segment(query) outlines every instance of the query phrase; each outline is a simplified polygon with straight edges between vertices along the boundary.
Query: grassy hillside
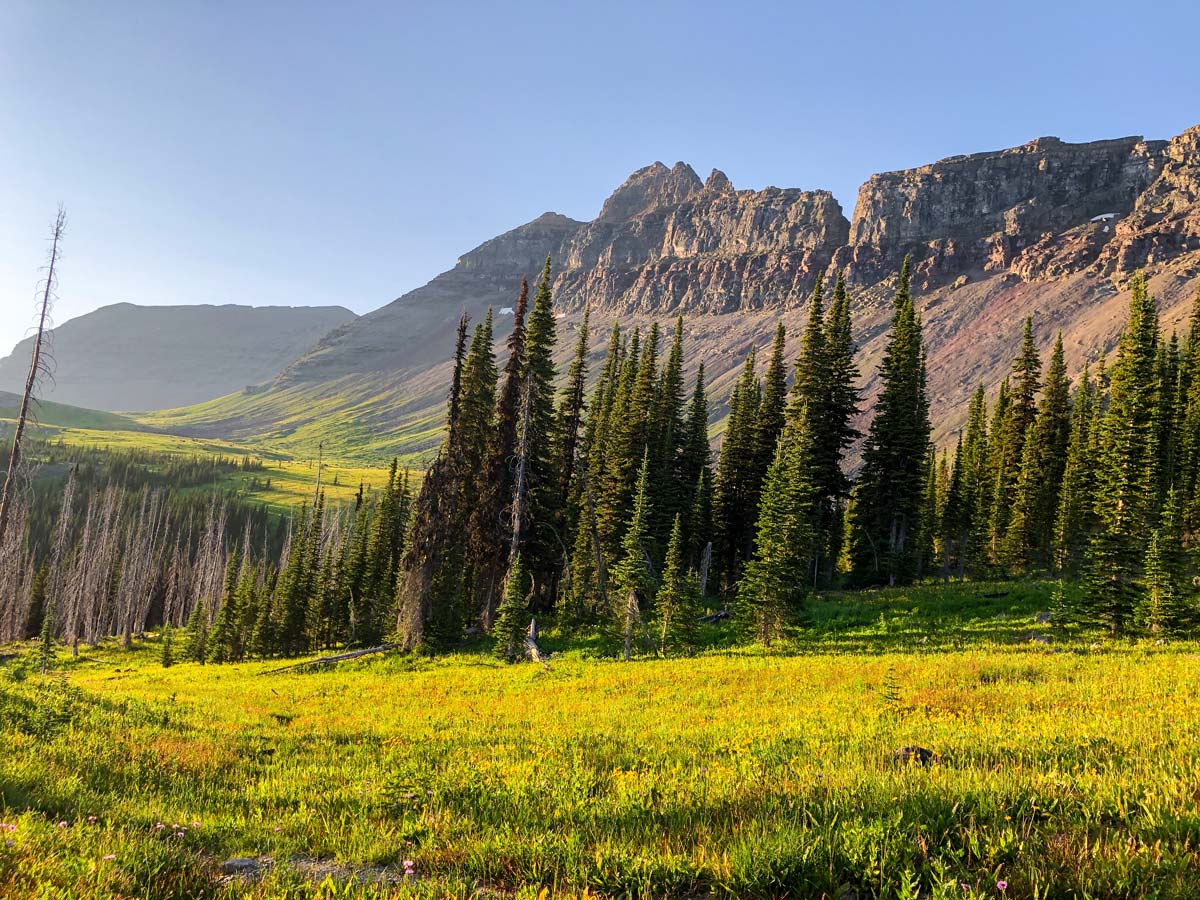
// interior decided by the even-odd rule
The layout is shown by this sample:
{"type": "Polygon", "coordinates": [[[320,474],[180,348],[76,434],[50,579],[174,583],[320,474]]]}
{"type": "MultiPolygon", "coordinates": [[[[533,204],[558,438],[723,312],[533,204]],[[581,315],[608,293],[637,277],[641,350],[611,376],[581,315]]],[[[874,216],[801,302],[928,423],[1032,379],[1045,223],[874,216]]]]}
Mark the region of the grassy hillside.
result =
{"type": "MultiPolygon", "coordinates": [[[[34,429],[56,429],[64,427],[135,431],[140,430],[144,427],[131,417],[119,414],[87,409],[48,401],[39,401],[32,406],[32,413],[34,429]]],[[[19,415],[21,399],[20,395],[0,390],[0,420],[6,433],[19,415]]]]}
{"type": "MultiPolygon", "coordinates": [[[[147,431],[113,430],[84,427],[42,428],[41,437],[67,446],[102,451],[139,450],[162,456],[213,457],[236,460],[245,458],[261,462],[261,468],[243,470],[231,468],[218,471],[219,480],[203,486],[206,491],[213,488],[238,492],[243,499],[282,510],[289,510],[313,497],[316,488],[317,458],[296,459],[286,454],[259,447],[225,441],[196,439],[147,431]]],[[[361,483],[369,490],[387,483],[387,467],[345,463],[335,458],[325,457],[321,480],[328,503],[348,502],[353,499],[361,483]]],[[[414,472],[409,476],[419,478],[421,473],[414,472]]]]}
{"type": "Polygon", "coordinates": [[[733,647],[718,628],[709,633],[711,649],[695,659],[611,661],[595,646],[549,636],[550,666],[499,664],[482,648],[439,660],[390,657],[309,673],[264,674],[271,664],[160,667],[158,641],[87,651],[43,678],[21,657],[5,661],[0,699],[0,820],[11,826],[0,849],[0,897],[265,897],[602,896],[906,898],[1191,897],[1199,880],[1200,662],[1195,645],[1116,644],[1089,634],[1060,634],[1036,621],[1051,592],[1042,584],[882,592],[817,600],[796,639],[770,649],[733,647]],[[221,862],[234,856],[264,858],[262,879],[218,876],[221,862]],[[897,764],[893,750],[919,744],[941,755],[930,767],[897,764]]]}

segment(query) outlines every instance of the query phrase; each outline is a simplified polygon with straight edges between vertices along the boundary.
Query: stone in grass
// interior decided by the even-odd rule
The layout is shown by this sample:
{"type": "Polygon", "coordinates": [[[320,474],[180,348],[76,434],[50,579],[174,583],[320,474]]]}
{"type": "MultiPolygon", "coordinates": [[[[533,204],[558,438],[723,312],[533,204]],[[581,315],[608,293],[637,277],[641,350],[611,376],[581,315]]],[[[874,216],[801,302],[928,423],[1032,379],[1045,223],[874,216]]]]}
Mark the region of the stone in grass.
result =
{"type": "Polygon", "coordinates": [[[928,766],[941,760],[940,755],[933,751],[923,747],[913,745],[903,747],[893,752],[893,761],[902,764],[918,764],[922,766],[928,766]]]}
{"type": "Polygon", "coordinates": [[[1047,611],[1038,614],[1036,618],[1036,622],[1040,624],[1046,624],[1050,623],[1051,619],[1051,613],[1047,611]]]}
{"type": "Polygon", "coordinates": [[[232,858],[223,862],[220,867],[221,874],[244,877],[255,877],[260,873],[262,866],[260,860],[253,858],[232,858]]]}
{"type": "Polygon", "coordinates": [[[1038,634],[1030,634],[1028,637],[1028,642],[1043,645],[1049,645],[1051,642],[1047,636],[1038,634]]]}

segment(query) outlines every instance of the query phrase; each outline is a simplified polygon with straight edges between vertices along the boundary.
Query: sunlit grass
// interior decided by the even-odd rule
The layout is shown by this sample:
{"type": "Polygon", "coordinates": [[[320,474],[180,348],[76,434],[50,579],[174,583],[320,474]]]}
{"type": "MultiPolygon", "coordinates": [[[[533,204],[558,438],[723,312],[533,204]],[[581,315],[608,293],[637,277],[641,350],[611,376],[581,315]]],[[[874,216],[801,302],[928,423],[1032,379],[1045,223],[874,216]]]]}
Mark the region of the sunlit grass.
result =
{"type": "MultiPolygon", "coordinates": [[[[274,663],[160,668],[157,640],[63,657],[56,673],[3,684],[0,820],[18,824],[0,858],[0,896],[115,896],[323,896],[294,870],[303,860],[333,860],[350,870],[414,862],[419,881],[386,892],[462,896],[481,884],[495,890],[619,896],[858,897],[1192,897],[1200,875],[1200,658],[1195,644],[1118,643],[1087,633],[1063,635],[1035,620],[1050,596],[1046,584],[881,591],[815,601],[794,639],[770,649],[739,646],[716,627],[705,633],[712,649],[692,659],[641,659],[625,665],[603,655],[603,640],[578,641],[547,630],[551,667],[500,664],[482,649],[441,659],[390,657],[307,674],[262,675],[274,663]],[[282,863],[266,882],[234,890],[213,880],[220,859],[268,854],[282,863]],[[928,768],[896,765],[892,751],[913,744],[933,749],[942,760],[928,768]],[[162,837],[157,823],[188,826],[183,837],[162,837]]],[[[360,884],[327,896],[375,896],[360,884]]],[[[9,678],[29,664],[9,660],[9,678]]]]}

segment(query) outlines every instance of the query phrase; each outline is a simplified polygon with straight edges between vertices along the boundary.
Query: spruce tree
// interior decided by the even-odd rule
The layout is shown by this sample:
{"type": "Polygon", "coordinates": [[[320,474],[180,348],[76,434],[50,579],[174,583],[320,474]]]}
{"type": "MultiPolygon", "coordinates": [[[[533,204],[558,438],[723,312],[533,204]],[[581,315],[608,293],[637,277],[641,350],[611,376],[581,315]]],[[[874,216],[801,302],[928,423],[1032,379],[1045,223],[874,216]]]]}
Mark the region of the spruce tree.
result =
{"type": "Polygon", "coordinates": [[[784,622],[802,603],[807,583],[813,534],[811,520],[813,496],[811,479],[812,445],[805,414],[790,421],[780,441],[764,485],[758,515],[754,556],[747,566],[738,590],[739,618],[748,632],[765,645],[781,635],[784,622]]]}
{"type": "Polygon", "coordinates": [[[239,575],[241,570],[241,558],[236,550],[230,554],[227,564],[223,594],[209,639],[209,655],[212,662],[222,663],[234,660],[238,653],[238,624],[240,620],[240,612],[237,605],[237,592],[239,575]]]}
{"type": "Polygon", "coordinates": [[[689,654],[695,650],[696,644],[697,621],[699,614],[699,586],[695,575],[687,569],[685,561],[686,548],[684,544],[682,517],[677,514],[674,520],[662,571],[662,578],[655,602],[659,623],[659,651],[663,656],[677,652],[689,654]]]}
{"type": "Polygon", "coordinates": [[[173,638],[173,630],[169,622],[163,624],[162,635],[161,664],[163,668],[171,667],[174,663],[173,638]]]}
{"type": "Polygon", "coordinates": [[[197,601],[193,608],[187,624],[187,649],[188,659],[203,665],[207,658],[208,616],[206,602],[202,599],[197,601]]]}
{"type": "Polygon", "coordinates": [[[527,599],[530,587],[529,577],[520,554],[517,553],[507,577],[502,601],[498,609],[492,632],[495,642],[495,654],[509,663],[514,662],[522,656],[525,637],[528,625],[527,599]]]}
{"type": "Polygon", "coordinates": [[[860,584],[895,584],[910,581],[916,570],[926,460],[930,441],[930,426],[920,319],[915,310],[910,291],[910,266],[906,257],[894,301],[894,315],[879,375],[882,386],[863,452],[863,464],[855,499],[852,555],[854,580],[860,584]]]}
{"type": "Polygon", "coordinates": [[[549,603],[548,593],[555,580],[561,558],[561,550],[556,530],[562,501],[562,487],[557,464],[556,450],[559,446],[555,405],[556,370],[553,357],[557,340],[551,289],[551,261],[548,255],[535,295],[527,329],[523,374],[527,380],[529,393],[529,430],[527,451],[528,513],[522,525],[521,543],[525,548],[525,562],[534,585],[535,602],[549,603]]]}
{"type": "Polygon", "coordinates": [[[1093,528],[1095,503],[1094,491],[1096,458],[1095,452],[1096,408],[1097,402],[1089,370],[1086,366],[1075,391],[1066,458],[1054,523],[1053,549],[1055,569],[1072,575],[1080,570],[1093,528]]]}
{"type": "Polygon", "coordinates": [[[1089,545],[1085,583],[1087,604],[1094,615],[1115,633],[1122,633],[1127,627],[1140,598],[1142,572],[1157,477],[1153,464],[1156,459],[1154,420],[1158,370],[1156,364],[1158,331],[1156,301],[1148,294],[1144,275],[1139,274],[1132,280],[1129,318],[1118,345],[1117,358],[1112,368],[1108,407],[1104,415],[1095,490],[1097,530],[1089,545]]]}
{"type": "Polygon", "coordinates": [[[648,499],[648,486],[649,468],[648,453],[639,470],[631,520],[622,540],[622,557],[613,570],[614,599],[614,613],[623,645],[623,657],[627,662],[631,657],[636,632],[642,621],[641,605],[653,597],[654,579],[648,562],[649,526],[651,514],[648,499]]]}
{"type": "Polygon", "coordinates": [[[478,472],[472,491],[474,501],[467,530],[467,553],[474,582],[472,594],[485,625],[490,623],[499,599],[499,592],[507,564],[511,522],[510,506],[513,493],[513,474],[512,461],[515,456],[525,368],[526,329],[525,320],[528,309],[528,283],[523,277],[514,314],[513,327],[507,342],[508,357],[500,380],[495,409],[494,426],[488,442],[485,463],[478,472]]]}
{"type": "MultiPolygon", "coordinates": [[[[999,425],[995,466],[996,472],[992,516],[993,545],[995,549],[995,560],[1006,572],[1021,568],[1022,560],[1014,557],[1013,543],[1010,539],[1011,518],[1016,510],[1018,485],[1025,460],[1025,444],[1037,416],[1036,397],[1040,387],[1041,364],[1033,337],[1031,316],[1024,320],[1021,348],[1013,363],[1005,414],[999,425]]],[[[1015,540],[1016,554],[1024,557],[1025,535],[1019,527],[1015,540]]]]}
{"type": "Polygon", "coordinates": [[[1188,573],[1190,568],[1187,553],[1183,546],[1182,517],[1175,490],[1169,489],[1158,524],[1151,534],[1147,547],[1144,565],[1143,597],[1140,617],[1147,631],[1154,634],[1179,634],[1191,623],[1190,587],[1188,573]]]}
{"type": "Polygon", "coordinates": [[[714,527],[717,545],[717,572],[726,589],[731,589],[740,578],[743,566],[753,551],[755,509],[758,504],[760,481],[758,476],[759,450],[757,426],[762,389],[755,374],[755,353],[752,347],[744,363],[741,375],[732,392],[726,428],[716,468],[713,505],[714,527]]]}

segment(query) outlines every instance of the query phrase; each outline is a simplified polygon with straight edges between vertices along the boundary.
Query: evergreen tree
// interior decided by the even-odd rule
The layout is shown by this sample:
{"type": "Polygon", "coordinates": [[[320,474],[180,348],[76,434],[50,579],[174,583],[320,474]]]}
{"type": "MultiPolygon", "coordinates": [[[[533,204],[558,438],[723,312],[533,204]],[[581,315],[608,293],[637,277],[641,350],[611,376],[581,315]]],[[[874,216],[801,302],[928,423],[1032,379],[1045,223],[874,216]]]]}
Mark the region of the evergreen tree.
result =
{"type": "Polygon", "coordinates": [[[659,652],[664,656],[674,652],[692,653],[696,646],[697,621],[699,614],[699,586],[695,575],[686,569],[682,517],[677,514],[674,520],[662,571],[662,580],[656,598],[656,605],[660,628],[659,652]]]}
{"type": "Polygon", "coordinates": [[[1178,634],[1191,624],[1189,562],[1183,545],[1182,516],[1174,489],[1169,489],[1158,525],[1151,534],[1147,547],[1144,565],[1145,572],[1143,588],[1144,594],[1140,616],[1146,629],[1152,633],[1178,634]]]}
{"type": "Polygon", "coordinates": [[[47,595],[46,591],[49,572],[49,564],[47,560],[35,572],[30,588],[30,594],[24,631],[25,637],[32,638],[40,634],[47,604],[47,595]]]}
{"type": "Polygon", "coordinates": [[[754,522],[760,487],[758,474],[759,452],[757,426],[762,389],[755,374],[755,352],[752,348],[745,361],[741,375],[732,392],[726,429],[717,463],[714,489],[713,510],[717,547],[717,572],[727,590],[740,579],[742,568],[753,552],[754,522]]]}
{"type": "Polygon", "coordinates": [[[1093,529],[1095,501],[1094,492],[1096,457],[1095,452],[1096,410],[1097,402],[1089,371],[1086,366],[1075,392],[1066,458],[1055,518],[1053,545],[1055,567],[1061,572],[1074,573],[1079,570],[1093,529]]]}
{"type": "Polygon", "coordinates": [[[514,561],[506,580],[503,599],[498,609],[492,632],[495,639],[495,651],[499,657],[510,663],[520,658],[523,653],[525,635],[529,625],[527,607],[527,599],[530,588],[530,580],[519,552],[514,561]]]}
{"type": "Polygon", "coordinates": [[[45,608],[42,620],[39,641],[38,655],[40,666],[40,671],[44,674],[53,666],[56,655],[56,614],[54,598],[51,597],[45,608]]]}
{"type": "Polygon", "coordinates": [[[739,586],[738,597],[739,618],[754,637],[767,646],[781,634],[784,621],[802,602],[807,584],[813,533],[811,524],[812,504],[811,464],[812,443],[807,426],[807,416],[802,414],[789,423],[777,449],[764,485],[757,523],[756,549],[739,586]]]}
{"type": "Polygon", "coordinates": [[[163,668],[169,668],[174,664],[173,647],[173,630],[169,622],[163,624],[162,635],[161,664],[163,668]]]}
{"type": "MultiPolygon", "coordinates": [[[[992,543],[995,550],[995,560],[1006,572],[1021,568],[1022,560],[1013,556],[1009,535],[1012,516],[1016,510],[1018,485],[1025,460],[1025,444],[1037,415],[1036,396],[1040,387],[1041,364],[1033,338],[1031,317],[1024,321],[1021,350],[1013,362],[1005,413],[997,431],[995,472],[996,476],[992,514],[992,543]]],[[[1022,528],[1018,526],[1015,541],[1018,555],[1023,556],[1025,542],[1022,528]]]]}
{"type": "Polygon", "coordinates": [[[631,657],[636,631],[642,621],[641,604],[653,596],[654,580],[650,567],[648,552],[650,512],[648,497],[648,479],[649,467],[647,454],[639,471],[631,520],[622,542],[622,557],[613,570],[614,596],[614,611],[623,644],[623,657],[627,662],[631,657]]]}
{"type": "Polygon", "coordinates": [[[534,597],[544,604],[549,602],[548,593],[556,578],[561,552],[556,527],[561,506],[562,485],[557,468],[556,447],[560,446],[556,433],[555,390],[556,371],[553,357],[557,340],[550,281],[552,261],[547,257],[535,296],[527,330],[523,374],[527,380],[529,395],[529,430],[527,452],[528,512],[522,527],[521,543],[525,548],[525,562],[533,582],[534,597]]]}
{"type": "Polygon", "coordinates": [[[506,570],[510,540],[514,472],[511,464],[515,456],[525,370],[526,327],[525,319],[528,308],[528,282],[523,278],[514,314],[513,328],[507,342],[508,355],[496,400],[494,424],[487,446],[486,461],[479,471],[472,492],[475,497],[467,531],[467,552],[474,581],[472,594],[485,625],[490,624],[499,598],[501,580],[506,570]]]}
{"type": "Polygon", "coordinates": [[[208,616],[205,600],[198,600],[193,608],[187,624],[187,649],[188,659],[203,665],[207,658],[208,616]]]}
{"type": "Polygon", "coordinates": [[[1108,407],[1104,415],[1095,493],[1098,530],[1089,544],[1085,584],[1087,603],[1094,615],[1116,633],[1124,632],[1140,599],[1140,584],[1157,476],[1153,464],[1156,459],[1154,420],[1158,371],[1156,363],[1158,332],[1156,302],[1147,292],[1144,275],[1138,274],[1132,281],[1129,319],[1119,341],[1117,359],[1112,368],[1108,407]]]}
{"type": "Polygon", "coordinates": [[[215,663],[223,663],[236,659],[238,654],[238,625],[240,618],[237,602],[237,594],[238,580],[241,568],[241,558],[235,549],[229,556],[226,568],[223,594],[208,642],[210,660],[215,663]]]}
{"type": "Polygon", "coordinates": [[[881,390],[863,452],[863,465],[855,500],[852,555],[854,579],[861,584],[907,582],[916,571],[922,495],[925,483],[925,465],[931,436],[920,320],[910,295],[908,259],[904,260],[894,304],[894,315],[880,371],[881,390]]]}

